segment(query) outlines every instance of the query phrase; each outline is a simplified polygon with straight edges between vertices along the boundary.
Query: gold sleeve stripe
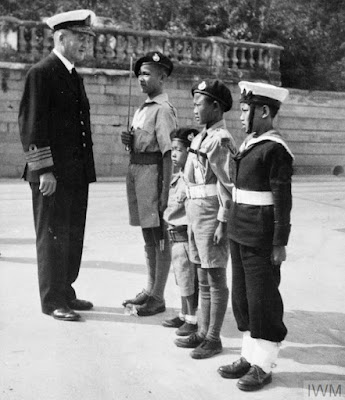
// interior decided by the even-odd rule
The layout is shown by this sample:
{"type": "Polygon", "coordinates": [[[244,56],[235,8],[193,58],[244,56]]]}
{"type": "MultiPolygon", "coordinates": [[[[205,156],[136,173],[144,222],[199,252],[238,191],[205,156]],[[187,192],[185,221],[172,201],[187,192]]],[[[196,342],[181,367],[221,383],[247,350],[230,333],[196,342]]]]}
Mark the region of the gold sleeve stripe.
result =
{"type": "Polygon", "coordinates": [[[26,161],[30,170],[34,171],[37,170],[44,168],[50,167],[54,165],[50,147],[46,147],[38,149],[35,145],[31,145],[29,149],[29,151],[25,152],[26,161]]]}

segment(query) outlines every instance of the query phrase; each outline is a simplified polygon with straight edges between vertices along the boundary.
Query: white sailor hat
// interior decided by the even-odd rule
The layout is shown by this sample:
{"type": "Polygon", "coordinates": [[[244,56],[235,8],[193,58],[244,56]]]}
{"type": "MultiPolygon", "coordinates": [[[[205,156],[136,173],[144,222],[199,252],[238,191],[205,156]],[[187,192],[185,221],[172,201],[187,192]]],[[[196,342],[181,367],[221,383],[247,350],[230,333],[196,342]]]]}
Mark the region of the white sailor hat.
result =
{"type": "Polygon", "coordinates": [[[275,86],[270,84],[258,82],[240,81],[238,84],[240,88],[241,92],[241,97],[240,102],[250,104],[262,104],[273,105],[279,108],[280,105],[285,101],[289,94],[289,92],[287,89],[275,86]]]}
{"type": "Polygon", "coordinates": [[[55,31],[61,29],[67,29],[73,31],[73,32],[84,33],[94,36],[96,34],[92,31],[91,26],[94,21],[96,17],[95,13],[93,11],[85,9],[81,9],[57,14],[47,19],[46,23],[51,29],[55,31]]]}

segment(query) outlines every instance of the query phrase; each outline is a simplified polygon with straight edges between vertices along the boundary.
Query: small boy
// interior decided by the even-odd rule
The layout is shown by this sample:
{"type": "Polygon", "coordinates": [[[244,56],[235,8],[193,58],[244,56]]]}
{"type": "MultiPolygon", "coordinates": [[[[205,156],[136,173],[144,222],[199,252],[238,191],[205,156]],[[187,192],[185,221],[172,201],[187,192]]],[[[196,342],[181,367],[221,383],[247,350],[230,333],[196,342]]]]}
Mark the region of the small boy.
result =
{"type": "Polygon", "coordinates": [[[179,171],[172,178],[169,194],[168,205],[164,213],[164,218],[168,225],[168,233],[170,237],[171,247],[172,265],[174,269],[176,283],[179,287],[181,295],[181,303],[182,305],[180,315],[172,319],[163,321],[163,326],[178,328],[175,333],[180,336],[187,336],[197,331],[197,318],[196,314],[198,299],[196,265],[191,262],[189,258],[189,252],[187,226],[187,219],[185,206],[186,200],[186,187],[183,178],[183,172],[191,142],[198,133],[196,129],[185,127],[179,129],[173,134],[172,143],[172,151],[171,156],[173,165],[179,171]]]}
{"type": "Polygon", "coordinates": [[[195,84],[191,90],[194,101],[194,113],[196,121],[205,127],[195,138],[191,145],[185,167],[184,176],[187,186],[187,214],[189,230],[190,256],[191,261],[201,266],[197,270],[198,275],[200,296],[200,315],[199,330],[188,337],[176,339],[175,344],[179,347],[195,349],[191,352],[191,357],[197,359],[209,358],[222,351],[220,332],[227,307],[229,291],[227,285],[226,269],[229,255],[228,243],[226,239],[228,212],[228,206],[230,202],[232,186],[230,175],[230,154],[235,152],[235,144],[233,138],[227,130],[223,114],[231,109],[232,103],[231,91],[220,80],[205,80],[195,84]]]}
{"type": "Polygon", "coordinates": [[[236,170],[229,222],[229,232],[232,263],[232,302],[233,312],[239,329],[243,334],[241,358],[230,365],[221,366],[218,371],[222,377],[233,379],[240,378],[237,384],[238,388],[245,391],[251,391],[260,389],[272,381],[272,368],[277,360],[280,344],[287,334],[287,330],[283,322],[283,302],[278,288],[280,281],[280,265],[286,258],[286,247],[290,231],[290,215],[292,204],[291,183],[293,155],[282,137],[273,127],[273,120],[281,105],[288,95],[288,90],[267,84],[242,81],[239,85],[241,90],[241,122],[248,135],[235,158],[236,170]]]}
{"type": "Polygon", "coordinates": [[[127,177],[127,194],[129,210],[130,226],[141,226],[145,245],[145,252],[148,275],[146,288],[133,298],[123,302],[123,306],[130,304],[135,306],[138,316],[154,315],[165,311],[164,291],[170,267],[170,248],[162,216],[167,205],[171,173],[171,135],[177,127],[176,109],[169,103],[167,94],[164,93],[164,83],[173,70],[173,65],[169,58],[158,52],[150,52],[136,62],[134,70],[142,92],[147,94],[147,98],[143,105],[136,111],[132,123],[131,132],[123,132],[121,138],[124,145],[130,148],[130,162],[127,177]]]}

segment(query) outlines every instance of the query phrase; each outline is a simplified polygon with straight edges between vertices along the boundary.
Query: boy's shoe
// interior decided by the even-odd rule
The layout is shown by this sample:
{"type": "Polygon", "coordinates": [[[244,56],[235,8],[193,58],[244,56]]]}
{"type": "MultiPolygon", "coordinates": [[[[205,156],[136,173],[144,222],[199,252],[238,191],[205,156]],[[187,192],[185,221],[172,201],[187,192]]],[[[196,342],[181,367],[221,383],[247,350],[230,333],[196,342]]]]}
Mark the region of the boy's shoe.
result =
{"type": "Polygon", "coordinates": [[[126,304],[141,305],[143,304],[148,300],[149,296],[143,289],[141,292],[137,294],[135,298],[123,301],[122,305],[125,307],[128,305],[126,304]]]}
{"type": "Polygon", "coordinates": [[[176,317],[171,319],[165,320],[162,323],[162,324],[164,327],[175,328],[179,328],[184,325],[185,321],[179,318],[179,316],[176,317]]]}
{"type": "Polygon", "coordinates": [[[191,357],[195,359],[202,359],[209,358],[217,354],[221,353],[223,349],[222,346],[221,340],[215,341],[211,341],[207,339],[206,338],[203,342],[190,353],[191,357]]]}
{"type": "Polygon", "coordinates": [[[244,391],[253,391],[258,390],[262,388],[266,385],[272,382],[272,372],[266,373],[257,365],[252,365],[247,374],[242,377],[237,383],[238,388],[244,391]]]}
{"type": "Polygon", "coordinates": [[[136,306],[137,314],[139,316],[151,316],[165,311],[166,309],[164,300],[157,300],[153,297],[149,295],[147,302],[144,304],[136,306]]]}
{"type": "Polygon", "coordinates": [[[179,336],[188,336],[192,334],[192,333],[196,333],[198,330],[198,326],[199,325],[186,322],[184,322],[184,324],[177,329],[175,333],[179,336]]]}
{"type": "Polygon", "coordinates": [[[177,347],[186,348],[195,348],[199,346],[204,340],[204,338],[199,336],[197,333],[194,333],[192,334],[186,338],[178,338],[173,342],[175,343],[177,347]]]}
{"type": "Polygon", "coordinates": [[[229,365],[225,365],[218,368],[218,372],[223,378],[230,379],[236,379],[240,378],[246,374],[249,370],[251,366],[251,364],[243,357],[242,357],[229,365]]]}

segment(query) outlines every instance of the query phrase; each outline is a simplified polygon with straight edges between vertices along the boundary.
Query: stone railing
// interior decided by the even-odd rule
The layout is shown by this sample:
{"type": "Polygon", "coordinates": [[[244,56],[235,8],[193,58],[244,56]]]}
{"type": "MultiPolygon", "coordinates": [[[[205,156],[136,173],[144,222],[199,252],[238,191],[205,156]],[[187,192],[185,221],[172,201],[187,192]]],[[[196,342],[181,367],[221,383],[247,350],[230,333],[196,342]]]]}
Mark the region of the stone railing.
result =
{"type": "MultiPolygon", "coordinates": [[[[209,37],[205,38],[185,36],[170,35],[160,31],[147,31],[123,30],[107,27],[95,27],[96,36],[90,49],[87,65],[94,68],[127,69],[131,56],[135,60],[147,52],[154,50],[160,51],[169,56],[180,73],[189,73],[221,75],[226,75],[235,79],[252,78],[259,78],[274,82],[280,82],[280,53],[283,48],[272,44],[268,44],[226,40],[219,37],[209,37]]],[[[51,32],[43,22],[21,21],[4,17],[0,21],[0,61],[6,61],[32,63],[37,61],[50,52],[53,45],[51,32]]]]}

